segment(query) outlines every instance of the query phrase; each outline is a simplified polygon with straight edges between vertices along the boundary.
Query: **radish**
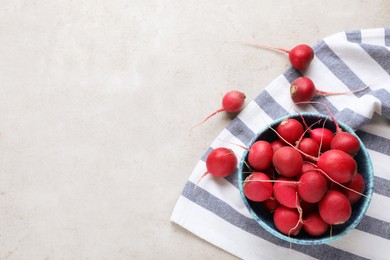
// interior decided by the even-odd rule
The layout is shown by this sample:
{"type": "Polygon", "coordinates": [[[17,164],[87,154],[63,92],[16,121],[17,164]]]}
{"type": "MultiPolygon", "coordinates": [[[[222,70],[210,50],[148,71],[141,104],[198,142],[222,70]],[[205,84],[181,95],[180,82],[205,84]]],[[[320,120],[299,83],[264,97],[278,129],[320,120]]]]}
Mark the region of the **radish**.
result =
{"type": "Polygon", "coordinates": [[[295,80],[294,81],[290,87],[290,95],[292,99],[295,103],[305,101],[310,101],[316,96],[317,92],[313,82],[310,78],[304,77],[300,77],[295,80]]]}
{"type": "Polygon", "coordinates": [[[319,236],[325,233],[329,228],[329,224],[324,221],[320,216],[318,212],[314,212],[309,214],[303,219],[303,227],[304,231],[310,235],[315,236],[319,236]]]}
{"type": "Polygon", "coordinates": [[[202,177],[207,174],[211,174],[216,177],[226,177],[230,175],[235,172],[238,163],[237,158],[234,153],[233,150],[223,147],[219,147],[211,151],[207,157],[206,162],[207,171],[204,173],[202,177]]]}
{"type": "Polygon", "coordinates": [[[312,48],[308,45],[304,44],[301,44],[296,46],[290,50],[285,49],[281,48],[273,47],[265,45],[253,44],[253,46],[268,49],[279,51],[286,53],[289,55],[289,59],[292,66],[296,69],[300,71],[302,71],[306,70],[309,66],[314,57],[314,52],[312,48]]]}
{"type": "Polygon", "coordinates": [[[332,131],[327,128],[317,128],[310,130],[310,138],[315,141],[317,142],[320,147],[320,151],[323,152],[324,152],[330,149],[331,143],[333,139],[334,135],[334,134],[332,131]]]}
{"type": "Polygon", "coordinates": [[[282,147],[285,146],[284,142],[282,142],[282,141],[278,139],[273,141],[272,140],[271,145],[273,149],[273,152],[277,152],[275,151],[282,147]]]}
{"type": "Polygon", "coordinates": [[[300,214],[297,209],[290,208],[283,206],[279,206],[275,211],[274,213],[273,220],[276,228],[282,233],[289,236],[292,235],[298,235],[302,227],[301,218],[300,214]]]}
{"type": "MultiPolygon", "coordinates": [[[[297,148],[306,154],[313,156],[318,156],[320,151],[320,149],[319,145],[316,141],[311,138],[303,138],[298,144],[297,148]]],[[[309,157],[305,156],[304,155],[305,159],[310,159],[309,157]]]]}
{"type": "Polygon", "coordinates": [[[342,193],[338,191],[334,190],[329,190],[322,200],[318,204],[319,213],[322,219],[327,223],[331,225],[341,224],[346,222],[350,217],[352,213],[352,208],[350,203],[347,197],[342,193]]]}
{"type": "Polygon", "coordinates": [[[302,166],[302,170],[301,173],[306,173],[304,172],[315,170],[317,169],[316,165],[314,165],[314,164],[310,162],[304,161],[302,166]]]}
{"type": "Polygon", "coordinates": [[[346,195],[351,204],[352,205],[356,203],[361,198],[363,193],[365,189],[365,182],[361,174],[360,173],[356,173],[353,178],[350,182],[344,184],[348,189],[341,187],[342,186],[336,184],[332,184],[331,188],[340,191],[345,195],[346,195]],[[349,190],[349,189],[352,189],[353,190],[349,190]]]}
{"type": "Polygon", "coordinates": [[[297,208],[298,185],[298,183],[295,179],[291,178],[281,177],[276,180],[275,181],[273,187],[273,195],[276,200],[282,205],[286,207],[293,208],[297,208]]]}
{"type": "Polygon", "coordinates": [[[245,98],[246,98],[245,94],[239,91],[235,90],[231,90],[224,95],[222,101],[222,107],[214,112],[208,116],[201,122],[191,128],[192,129],[202,124],[208,120],[210,118],[220,112],[225,111],[230,113],[234,113],[239,112],[242,108],[245,102],[245,98]]]}
{"type": "Polygon", "coordinates": [[[309,46],[305,44],[300,44],[295,47],[289,51],[287,51],[291,63],[294,68],[301,71],[306,70],[309,66],[314,57],[314,53],[313,49],[309,46]]]}
{"type": "Polygon", "coordinates": [[[353,176],[357,173],[357,164],[353,157],[346,153],[340,150],[334,149],[333,150],[329,150],[323,153],[318,159],[317,165],[319,169],[325,172],[330,178],[336,182],[341,183],[346,183],[352,180],[353,176]]]}
{"type": "Polygon", "coordinates": [[[313,82],[310,78],[302,76],[294,80],[290,87],[290,95],[294,103],[307,102],[311,101],[317,96],[322,96],[339,95],[350,94],[358,92],[368,88],[368,86],[352,91],[337,92],[333,92],[323,91],[316,88],[313,82]]]}
{"type": "Polygon", "coordinates": [[[238,161],[233,151],[233,150],[224,147],[216,148],[209,153],[206,159],[206,166],[207,170],[202,175],[196,183],[193,189],[194,192],[199,183],[208,173],[216,177],[226,177],[232,174],[236,171],[238,161]]]}
{"type": "Polygon", "coordinates": [[[248,176],[245,181],[243,185],[243,191],[245,196],[250,200],[257,202],[261,202],[270,199],[272,195],[272,183],[270,182],[263,182],[271,179],[265,174],[261,172],[254,172],[248,176]]]}
{"type": "Polygon", "coordinates": [[[279,123],[277,127],[276,128],[276,132],[282,137],[283,141],[287,141],[289,143],[294,145],[301,137],[304,133],[304,129],[301,123],[297,120],[292,118],[288,118],[279,123]]]}
{"type": "Polygon", "coordinates": [[[231,113],[235,113],[241,110],[244,104],[246,96],[245,94],[239,91],[235,90],[231,90],[224,95],[222,101],[222,111],[225,111],[231,113]]]}
{"type": "MultiPolygon", "coordinates": [[[[306,129],[305,132],[308,131],[309,133],[309,137],[318,143],[320,147],[320,151],[323,152],[330,149],[330,144],[333,138],[334,134],[330,129],[326,128],[325,127],[326,120],[324,120],[323,125],[322,127],[314,128],[315,129],[312,128],[315,124],[321,122],[319,121],[318,121],[310,126],[308,126],[305,120],[301,114],[300,116],[304,125],[306,129]]],[[[320,102],[301,102],[297,104],[307,104],[318,103],[320,102]]]]}
{"type": "Polygon", "coordinates": [[[360,143],[358,139],[355,135],[352,134],[347,132],[343,132],[340,127],[339,128],[337,123],[336,135],[333,138],[330,144],[330,149],[336,149],[341,150],[351,155],[351,156],[355,156],[358,152],[360,149],[360,143]]]}
{"type": "Polygon", "coordinates": [[[253,145],[249,148],[248,155],[248,161],[249,163],[254,169],[262,171],[263,170],[267,170],[271,166],[273,154],[273,149],[272,145],[268,142],[266,141],[260,140],[253,143],[253,145]]]}
{"type": "Polygon", "coordinates": [[[272,161],[276,171],[280,174],[286,177],[292,177],[296,176],[301,173],[303,162],[302,156],[295,148],[288,146],[284,146],[275,152],[272,158],[272,161]]]}
{"type": "Polygon", "coordinates": [[[268,199],[264,201],[263,200],[263,205],[266,210],[271,213],[273,213],[280,205],[280,204],[277,200],[272,197],[268,199]]]}
{"type": "Polygon", "coordinates": [[[323,175],[316,171],[309,171],[304,173],[303,173],[299,179],[298,193],[301,198],[305,201],[311,203],[316,203],[320,201],[323,197],[327,191],[328,185],[327,181],[323,175]]]}

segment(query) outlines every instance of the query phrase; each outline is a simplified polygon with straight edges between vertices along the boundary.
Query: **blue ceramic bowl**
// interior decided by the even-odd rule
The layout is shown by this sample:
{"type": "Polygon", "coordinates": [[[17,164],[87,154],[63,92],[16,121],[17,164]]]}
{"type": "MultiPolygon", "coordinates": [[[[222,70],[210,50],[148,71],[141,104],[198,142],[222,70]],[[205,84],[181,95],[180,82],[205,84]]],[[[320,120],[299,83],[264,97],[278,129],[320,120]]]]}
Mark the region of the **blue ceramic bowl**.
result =
{"type": "MultiPolygon", "coordinates": [[[[349,220],[343,224],[332,226],[332,236],[328,233],[318,237],[310,236],[302,230],[297,236],[288,236],[283,234],[278,231],[273,223],[273,215],[263,208],[262,204],[248,200],[243,193],[243,182],[248,175],[249,170],[247,164],[248,151],[245,151],[240,162],[238,172],[238,179],[240,194],[246,206],[254,219],[260,226],[273,235],[281,239],[292,243],[304,245],[315,245],[327,243],[339,239],[355,228],[362,219],[369,206],[373,192],[374,182],[374,174],[371,160],[366,148],[359,138],[361,148],[359,152],[354,158],[357,162],[358,167],[358,171],[363,177],[365,181],[365,189],[364,194],[367,196],[362,196],[360,200],[352,206],[352,214],[349,220]]],[[[326,119],[325,127],[335,131],[335,125],[330,117],[316,113],[301,113],[309,126],[320,119],[326,119]]],[[[277,139],[276,135],[268,126],[257,134],[249,144],[249,148],[255,141],[262,140],[272,141],[277,139]]],[[[274,129],[282,121],[288,118],[293,118],[301,121],[300,114],[292,114],[279,118],[269,125],[274,129]]],[[[349,127],[341,122],[338,122],[340,127],[345,131],[356,135],[354,131],[349,127]]]]}

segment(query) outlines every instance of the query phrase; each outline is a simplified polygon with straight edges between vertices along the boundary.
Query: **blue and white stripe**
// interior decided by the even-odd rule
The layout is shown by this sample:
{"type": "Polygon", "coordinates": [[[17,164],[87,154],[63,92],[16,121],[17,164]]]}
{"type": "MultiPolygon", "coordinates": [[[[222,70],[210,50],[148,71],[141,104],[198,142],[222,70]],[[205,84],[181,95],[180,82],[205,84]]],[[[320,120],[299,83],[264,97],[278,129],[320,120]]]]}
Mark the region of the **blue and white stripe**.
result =
{"type": "MultiPolygon", "coordinates": [[[[202,238],[243,259],[286,258],[292,259],[387,259],[390,246],[390,172],[388,164],[390,160],[390,29],[379,28],[338,33],[322,40],[314,45],[315,57],[305,75],[311,78],[319,89],[327,91],[342,91],[355,90],[368,85],[369,89],[349,95],[321,97],[320,101],[327,104],[336,118],[353,128],[366,146],[372,159],[375,173],[375,186],[372,201],[366,215],[356,229],[343,238],[326,245],[308,246],[292,245],[274,237],[260,227],[251,217],[241,200],[237,185],[237,178],[236,174],[224,179],[216,179],[207,175],[193,193],[194,185],[206,169],[205,158],[212,149],[219,146],[231,147],[239,156],[243,149],[230,143],[246,145],[260,129],[273,120],[292,112],[294,107],[289,95],[289,88],[292,81],[302,74],[290,68],[277,78],[246,106],[244,110],[223,130],[199,161],[183,190],[170,219],[202,238]]],[[[326,110],[320,105],[307,106],[304,111],[315,111],[326,114],[326,110]]]]}

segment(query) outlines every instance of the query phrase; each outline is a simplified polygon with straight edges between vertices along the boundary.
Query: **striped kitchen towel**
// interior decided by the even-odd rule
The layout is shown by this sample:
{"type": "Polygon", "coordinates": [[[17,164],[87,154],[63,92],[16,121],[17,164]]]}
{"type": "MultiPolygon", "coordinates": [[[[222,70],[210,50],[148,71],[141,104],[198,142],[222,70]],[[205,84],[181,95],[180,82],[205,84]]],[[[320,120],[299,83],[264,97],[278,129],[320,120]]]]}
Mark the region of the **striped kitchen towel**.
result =
{"type": "MultiPolygon", "coordinates": [[[[236,154],[243,154],[243,149],[234,144],[247,145],[256,133],[272,121],[280,117],[300,110],[293,105],[289,93],[290,84],[302,74],[291,68],[278,77],[247,105],[244,109],[220,134],[198,162],[178,200],[171,216],[171,220],[200,237],[242,259],[282,259],[286,257],[290,259],[390,259],[390,104],[390,29],[379,28],[342,32],[330,36],[319,41],[314,45],[315,57],[309,68],[304,74],[312,79],[319,89],[327,91],[342,91],[355,90],[366,86],[370,88],[354,94],[323,97],[318,99],[327,105],[336,118],[354,129],[368,149],[372,160],[375,174],[375,186],[371,203],[361,223],[343,238],[324,245],[308,246],[292,244],[274,237],[258,225],[252,218],[241,199],[237,183],[237,174],[224,178],[218,179],[208,175],[200,182],[195,193],[193,190],[195,183],[206,170],[205,159],[213,148],[224,146],[233,149],[236,154]]],[[[327,114],[326,110],[320,105],[309,106],[305,111],[327,114]]]]}

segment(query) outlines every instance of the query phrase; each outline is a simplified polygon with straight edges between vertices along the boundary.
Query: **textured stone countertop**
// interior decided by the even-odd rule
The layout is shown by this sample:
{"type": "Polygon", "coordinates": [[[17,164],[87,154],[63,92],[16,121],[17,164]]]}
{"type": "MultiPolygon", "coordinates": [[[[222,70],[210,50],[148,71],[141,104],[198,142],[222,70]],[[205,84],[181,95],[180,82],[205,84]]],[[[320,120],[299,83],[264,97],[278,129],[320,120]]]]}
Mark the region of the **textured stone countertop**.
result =
{"type": "Polygon", "coordinates": [[[299,43],[314,44],[317,40],[340,31],[389,26],[390,2],[384,0],[362,1],[193,1],[156,0],[116,1],[29,1],[1,1],[0,21],[0,259],[235,259],[235,257],[212,245],[169,221],[175,203],[196,163],[207,147],[231,119],[221,113],[189,135],[189,128],[219,107],[222,94],[231,89],[243,90],[250,100],[288,67],[288,59],[282,54],[249,47],[239,43],[253,40],[280,47],[290,48],[299,43]]]}

